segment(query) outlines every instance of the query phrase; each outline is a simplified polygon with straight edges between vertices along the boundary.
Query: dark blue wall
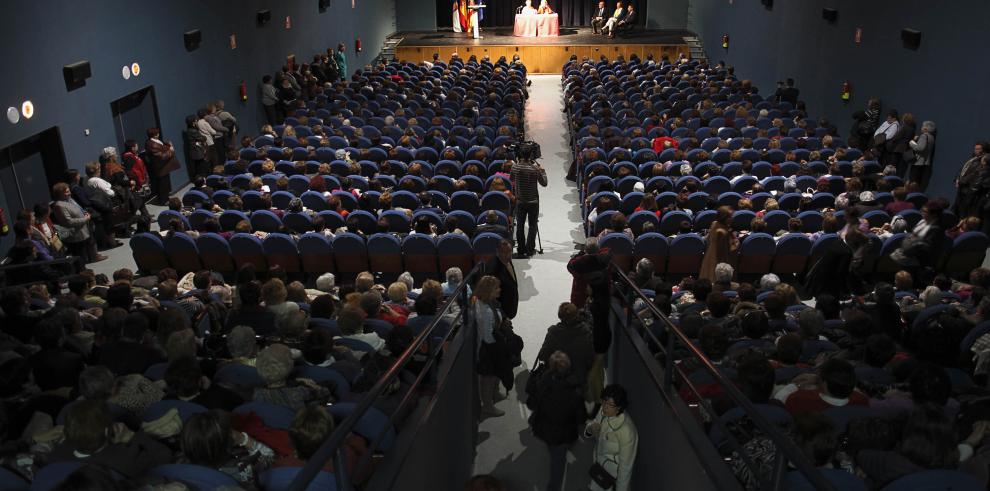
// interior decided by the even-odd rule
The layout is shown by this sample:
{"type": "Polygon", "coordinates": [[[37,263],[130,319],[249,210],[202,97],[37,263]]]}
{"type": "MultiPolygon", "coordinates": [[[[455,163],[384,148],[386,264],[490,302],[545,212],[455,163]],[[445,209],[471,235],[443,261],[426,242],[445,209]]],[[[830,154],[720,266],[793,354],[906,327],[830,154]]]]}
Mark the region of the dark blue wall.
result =
{"type": "Polygon", "coordinates": [[[396,10],[397,31],[431,31],[437,29],[437,22],[436,5],[435,0],[395,0],[396,10]]]}
{"type": "MultiPolygon", "coordinates": [[[[384,37],[395,30],[394,0],[357,0],[355,10],[347,0],[334,0],[326,13],[319,14],[316,0],[277,2],[269,0],[243,0],[235,2],[176,0],[159,2],[100,0],[92,2],[58,1],[33,2],[17,0],[4,2],[2,9],[5,26],[0,36],[6,74],[0,81],[0,106],[4,111],[26,99],[34,101],[36,115],[15,125],[0,120],[0,148],[55,125],[60,127],[69,167],[81,169],[85,162],[95,160],[102,147],[116,144],[109,102],[146,86],[155,85],[163,133],[180,147],[184,117],[210,100],[222,97],[247,132],[254,134],[263,118],[257,89],[262,75],[279,69],[288,54],[295,54],[299,62],[311,60],[314,53],[345,42],[350,71],[369,62],[377,55],[384,37]],[[62,65],[89,59],[93,73],[85,87],[67,93],[62,76],[62,65]],[[182,32],[193,29],[202,30],[202,42],[198,51],[186,52],[182,32]],[[121,68],[136,61],[141,65],[141,76],[122,79],[121,68]],[[271,9],[272,21],[258,28],[254,14],[260,9],[271,9]],[[249,87],[249,102],[241,104],[237,87],[243,79],[249,87]],[[364,52],[354,54],[354,39],[361,36],[364,52]],[[237,35],[237,49],[229,49],[229,35],[237,35]],[[291,16],[291,29],[285,29],[285,16],[291,16]]],[[[172,173],[175,186],[187,181],[185,171],[172,173]]]]}
{"type": "Polygon", "coordinates": [[[812,117],[825,116],[838,125],[843,136],[847,136],[853,112],[863,107],[870,96],[882,97],[884,107],[913,113],[920,124],[922,120],[934,120],[939,127],[933,179],[928,192],[953,198],[952,180],[977,139],[987,138],[990,112],[986,111],[990,70],[982,53],[987,38],[983,20],[990,11],[985,1],[963,0],[942,4],[913,0],[777,0],[769,12],[756,0],[691,0],[691,29],[699,34],[710,58],[734,65],[738,77],[751,79],[767,94],[778,80],[794,77],[812,117]],[[900,31],[906,27],[922,31],[921,47],[916,52],[902,47],[900,31]],[[853,99],[845,106],[839,98],[843,80],[849,80],[853,87],[853,99]],[[840,10],[836,24],[829,24],[820,17],[823,6],[840,10]],[[731,43],[728,52],[719,47],[722,34],[729,34],[731,43]],[[863,27],[862,44],[853,43],[855,27],[863,27]]]}
{"type": "MultiPolygon", "coordinates": [[[[657,29],[682,29],[686,28],[688,21],[688,0],[649,0],[647,4],[646,20],[648,28],[657,29]]],[[[606,2],[611,6],[613,2],[606,2]]]]}

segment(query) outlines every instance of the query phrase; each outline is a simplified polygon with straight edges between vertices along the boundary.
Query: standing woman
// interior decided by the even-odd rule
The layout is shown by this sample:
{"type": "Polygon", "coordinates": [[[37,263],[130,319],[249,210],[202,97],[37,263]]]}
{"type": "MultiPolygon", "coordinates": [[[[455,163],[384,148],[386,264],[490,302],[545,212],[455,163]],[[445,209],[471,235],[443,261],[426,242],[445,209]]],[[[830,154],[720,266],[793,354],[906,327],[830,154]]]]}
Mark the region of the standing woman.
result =
{"type": "Polygon", "coordinates": [[[909,145],[914,137],[916,129],[916,124],[915,119],[912,113],[904,113],[901,117],[900,123],[892,141],[892,150],[889,163],[895,165],[897,169],[897,175],[901,177],[906,177],[908,170],[912,163],[914,156],[909,145]]]}
{"type": "Polygon", "coordinates": [[[924,192],[927,187],[931,173],[931,167],[934,150],[936,127],[934,121],[923,121],[921,129],[921,133],[909,142],[910,149],[913,151],[915,158],[914,162],[911,166],[909,180],[918,184],[920,191],[924,192]]]}
{"type": "Polygon", "coordinates": [[[53,186],[54,212],[54,220],[57,231],[71,254],[81,257],[86,264],[103,260],[107,257],[97,253],[95,242],[89,231],[91,217],[71,196],[71,192],[68,185],[64,183],[58,183],[53,186]]]}
{"type": "Polygon", "coordinates": [[[156,204],[163,205],[167,203],[171,190],[170,173],[178,169],[180,165],[175,155],[175,151],[171,142],[167,142],[161,139],[160,130],[156,128],[150,128],[146,131],[147,137],[145,144],[146,153],[150,166],[148,180],[152,191],[157,197],[156,204]]]}
{"type": "Polygon", "coordinates": [[[577,440],[580,428],[587,419],[582,388],[573,374],[570,359],[565,352],[557,350],[548,357],[547,371],[535,383],[526,404],[533,412],[529,421],[534,435],[548,446],[550,454],[550,479],[546,489],[550,491],[560,491],[564,480],[568,448],[577,440]]]}
{"type": "Polygon", "coordinates": [[[338,68],[341,80],[346,82],[348,78],[348,69],[347,65],[345,47],[344,43],[338,43],[337,50],[334,54],[334,60],[338,68]]]}
{"type": "Polygon", "coordinates": [[[497,304],[497,299],[500,293],[500,282],[495,276],[484,276],[478,282],[474,290],[475,298],[473,309],[477,329],[478,347],[477,370],[480,377],[479,381],[481,402],[481,410],[482,416],[502,417],[505,413],[494,406],[497,390],[499,366],[503,361],[504,345],[497,341],[495,332],[501,324],[504,317],[497,304]]]}
{"type": "Polygon", "coordinates": [[[186,118],[186,128],[183,132],[183,137],[187,154],[187,170],[189,174],[189,180],[193,181],[196,177],[208,175],[209,165],[206,160],[207,154],[207,150],[209,146],[207,138],[202,134],[197,126],[197,120],[195,115],[188,115],[186,118]]]}
{"type": "Polygon", "coordinates": [[[977,142],[974,146],[973,154],[970,159],[965,162],[954,182],[957,192],[956,198],[953,206],[955,214],[959,217],[966,217],[972,215],[976,210],[976,205],[979,200],[979,183],[983,157],[990,152],[990,142],[977,142]]]}
{"type": "Polygon", "coordinates": [[[638,433],[632,420],[625,412],[628,406],[628,398],[626,390],[618,384],[612,384],[604,388],[601,396],[603,401],[601,409],[593,421],[586,426],[585,437],[597,436],[594,454],[594,462],[591,472],[592,476],[591,491],[601,491],[611,489],[615,491],[628,491],[630,487],[631,475],[637,452],[638,440],[638,433]],[[612,487],[608,486],[609,476],[614,483],[612,487]]]}
{"type": "Polygon", "coordinates": [[[718,208],[715,218],[708,232],[706,249],[699,273],[699,279],[715,280],[715,268],[717,264],[722,263],[732,264],[730,257],[738,247],[738,240],[733,237],[730,226],[729,227],[732,211],[727,205],[718,208]]]}

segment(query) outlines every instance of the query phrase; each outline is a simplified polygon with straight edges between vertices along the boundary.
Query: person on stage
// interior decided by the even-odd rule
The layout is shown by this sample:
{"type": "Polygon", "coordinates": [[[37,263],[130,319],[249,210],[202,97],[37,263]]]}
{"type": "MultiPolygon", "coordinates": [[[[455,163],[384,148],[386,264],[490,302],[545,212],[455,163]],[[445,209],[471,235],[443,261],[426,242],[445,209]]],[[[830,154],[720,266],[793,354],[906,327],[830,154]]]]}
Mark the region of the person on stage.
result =
{"type": "Polygon", "coordinates": [[[537,14],[553,14],[554,12],[550,7],[548,4],[547,0],[541,0],[541,2],[537,10],[537,14]]]}
{"type": "Polygon", "coordinates": [[[526,0],[525,3],[524,7],[522,8],[521,13],[527,15],[532,15],[537,13],[537,9],[532,6],[532,0],[526,0]]]}
{"type": "Polygon", "coordinates": [[[603,29],[603,27],[607,21],[607,16],[606,5],[605,1],[600,1],[594,13],[591,21],[594,33],[598,34],[600,29],[603,29]]]}
{"type": "Polygon", "coordinates": [[[615,27],[617,23],[621,21],[626,16],[626,12],[621,1],[616,3],[616,8],[612,15],[607,21],[601,32],[604,35],[609,35],[615,27]]]}

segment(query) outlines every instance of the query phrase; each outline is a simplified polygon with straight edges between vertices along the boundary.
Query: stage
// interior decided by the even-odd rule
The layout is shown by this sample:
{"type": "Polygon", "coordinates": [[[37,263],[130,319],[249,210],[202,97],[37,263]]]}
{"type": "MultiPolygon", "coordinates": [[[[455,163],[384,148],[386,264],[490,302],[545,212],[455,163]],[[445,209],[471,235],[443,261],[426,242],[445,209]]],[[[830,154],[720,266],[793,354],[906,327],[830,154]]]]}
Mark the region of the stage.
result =
{"type": "Polygon", "coordinates": [[[396,56],[398,60],[418,62],[432,59],[433,53],[438,53],[443,60],[448,60],[455,51],[464,59],[474,55],[480,58],[487,55],[493,59],[503,56],[510,58],[515,54],[519,55],[530,73],[540,74],[560,73],[562,66],[573,53],[580,58],[589,57],[597,58],[603,54],[611,59],[620,54],[627,58],[634,53],[644,58],[651,53],[656,59],[665,54],[672,58],[682,55],[689,55],[689,49],[683,37],[693,35],[687,30],[674,30],[640,29],[612,39],[593,33],[591,28],[560,27],[560,37],[513,37],[512,26],[482,29],[482,39],[473,39],[469,33],[455,33],[450,30],[423,32],[405,32],[392,36],[403,40],[396,46],[396,56]]]}

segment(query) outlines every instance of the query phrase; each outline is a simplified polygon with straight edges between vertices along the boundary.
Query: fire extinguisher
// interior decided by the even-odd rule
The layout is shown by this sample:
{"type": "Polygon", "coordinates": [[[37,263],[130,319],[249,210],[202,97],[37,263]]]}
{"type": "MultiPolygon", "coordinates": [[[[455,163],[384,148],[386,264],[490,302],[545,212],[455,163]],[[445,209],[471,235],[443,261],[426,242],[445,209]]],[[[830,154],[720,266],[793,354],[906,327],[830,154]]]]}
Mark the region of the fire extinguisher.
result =
{"type": "Polygon", "coordinates": [[[727,50],[729,47],[729,43],[730,39],[728,34],[724,34],[721,39],[722,43],[722,48],[727,50]]]}
{"type": "Polygon", "coordinates": [[[842,86],[841,99],[845,102],[849,102],[851,95],[851,85],[849,81],[845,81],[842,86]]]}
{"type": "Polygon", "coordinates": [[[9,227],[6,218],[4,209],[0,207],[0,236],[5,236],[9,234],[9,227]]]}
{"type": "Polygon", "coordinates": [[[242,80],[239,86],[239,90],[240,100],[245,103],[248,99],[248,95],[246,83],[242,80]]]}
{"type": "Polygon", "coordinates": [[[355,43],[355,52],[361,53],[362,49],[362,45],[361,38],[357,36],[355,43]]]}

